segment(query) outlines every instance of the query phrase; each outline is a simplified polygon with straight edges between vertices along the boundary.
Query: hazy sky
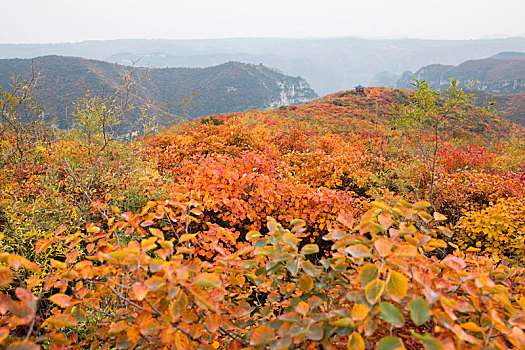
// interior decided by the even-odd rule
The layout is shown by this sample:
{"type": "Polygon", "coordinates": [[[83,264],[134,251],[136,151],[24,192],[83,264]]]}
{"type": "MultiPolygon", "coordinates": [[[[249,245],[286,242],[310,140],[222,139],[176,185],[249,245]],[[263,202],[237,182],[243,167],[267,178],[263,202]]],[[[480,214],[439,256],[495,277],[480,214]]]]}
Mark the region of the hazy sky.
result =
{"type": "Polygon", "coordinates": [[[479,38],[494,34],[509,35],[525,35],[525,0],[442,0],[319,0],[184,0],[0,0],[2,15],[0,19],[0,43],[31,43],[72,42],[99,39],[148,38],[179,39],[240,37],[302,37],[355,36],[366,37],[460,39],[479,38]]]}

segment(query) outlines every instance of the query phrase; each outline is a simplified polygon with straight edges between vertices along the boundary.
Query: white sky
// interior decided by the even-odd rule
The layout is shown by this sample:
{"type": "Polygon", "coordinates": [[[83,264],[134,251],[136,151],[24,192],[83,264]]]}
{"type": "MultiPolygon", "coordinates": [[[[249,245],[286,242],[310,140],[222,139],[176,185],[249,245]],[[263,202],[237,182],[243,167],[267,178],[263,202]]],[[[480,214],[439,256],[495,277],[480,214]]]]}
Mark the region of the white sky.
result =
{"type": "Polygon", "coordinates": [[[41,43],[132,38],[187,39],[240,37],[304,37],[355,36],[366,37],[454,39],[473,39],[495,34],[504,35],[525,35],[525,0],[317,0],[157,0],[0,0],[0,43],[41,43]]]}

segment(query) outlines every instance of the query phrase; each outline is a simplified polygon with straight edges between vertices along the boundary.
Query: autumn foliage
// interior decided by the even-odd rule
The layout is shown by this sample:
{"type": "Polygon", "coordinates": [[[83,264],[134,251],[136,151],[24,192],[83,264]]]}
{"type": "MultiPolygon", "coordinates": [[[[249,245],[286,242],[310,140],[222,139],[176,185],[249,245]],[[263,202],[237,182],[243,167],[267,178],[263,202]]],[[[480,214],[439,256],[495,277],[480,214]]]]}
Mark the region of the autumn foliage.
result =
{"type": "Polygon", "coordinates": [[[367,349],[525,349],[525,268],[523,264],[525,149],[518,129],[505,122],[498,122],[469,106],[472,123],[470,130],[448,130],[442,135],[436,168],[434,206],[429,203],[429,179],[415,141],[392,125],[392,107],[408,100],[410,92],[368,88],[366,97],[344,91],[303,106],[209,117],[169,128],[160,134],[126,142],[90,140],[66,132],[47,137],[45,143],[32,143],[21,171],[11,157],[12,134],[1,134],[0,151],[4,160],[0,177],[3,187],[0,217],[0,345],[9,349],[367,349]]]}

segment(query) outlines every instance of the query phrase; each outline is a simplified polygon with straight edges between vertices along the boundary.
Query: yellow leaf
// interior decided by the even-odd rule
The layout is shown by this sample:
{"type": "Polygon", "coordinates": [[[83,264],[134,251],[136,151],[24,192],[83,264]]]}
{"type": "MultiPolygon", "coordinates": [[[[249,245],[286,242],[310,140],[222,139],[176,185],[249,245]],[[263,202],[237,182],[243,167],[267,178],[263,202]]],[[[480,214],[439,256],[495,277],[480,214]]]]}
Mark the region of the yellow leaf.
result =
{"type": "Polygon", "coordinates": [[[436,212],[434,212],[434,220],[439,221],[443,221],[447,220],[447,217],[444,215],[440,213],[436,212]]]}
{"type": "Polygon", "coordinates": [[[190,240],[191,240],[197,236],[197,234],[183,234],[182,236],[181,234],[179,241],[180,243],[184,243],[190,240]]]}
{"type": "Polygon", "coordinates": [[[360,334],[356,332],[353,332],[348,339],[347,345],[347,349],[350,350],[364,350],[365,348],[365,344],[364,340],[360,334]]]}
{"type": "Polygon", "coordinates": [[[313,281],[312,277],[306,274],[303,274],[299,279],[298,284],[299,282],[299,288],[304,292],[308,292],[312,290],[313,288],[313,281]]]}
{"type": "Polygon", "coordinates": [[[164,240],[164,234],[161,230],[154,228],[149,228],[150,233],[154,236],[160,239],[160,240],[164,240]]]}
{"type": "Polygon", "coordinates": [[[467,322],[460,325],[460,326],[465,329],[475,332],[483,332],[483,329],[479,327],[479,326],[472,322],[467,322]]]}
{"type": "Polygon", "coordinates": [[[408,287],[408,282],[406,278],[401,273],[394,271],[390,271],[389,277],[388,277],[386,285],[386,290],[388,294],[392,299],[396,301],[400,301],[404,298],[407,293],[408,287]]]}
{"type": "Polygon", "coordinates": [[[367,305],[361,304],[354,304],[351,310],[351,316],[354,321],[360,321],[366,318],[369,310],[367,305]]]}
{"type": "Polygon", "coordinates": [[[220,287],[222,283],[220,279],[216,274],[208,273],[202,273],[198,275],[194,278],[194,283],[202,287],[216,288],[220,288],[220,287]]]}

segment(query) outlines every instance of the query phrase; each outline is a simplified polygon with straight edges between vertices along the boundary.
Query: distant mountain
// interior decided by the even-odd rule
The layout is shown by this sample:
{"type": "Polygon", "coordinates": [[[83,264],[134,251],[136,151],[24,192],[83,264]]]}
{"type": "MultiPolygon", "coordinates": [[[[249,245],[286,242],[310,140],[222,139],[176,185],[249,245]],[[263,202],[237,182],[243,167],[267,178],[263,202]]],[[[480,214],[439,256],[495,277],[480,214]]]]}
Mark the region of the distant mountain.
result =
{"type": "Polygon", "coordinates": [[[456,66],[451,65],[435,64],[423,67],[413,73],[409,71],[405,72],[396,83],[396,88],[412,88],[411,83],[414,79],[427,81],[431,84],[433,88],[440,90],[445,89],[450,85],[449,79],[453,78],[467,85],[470,80],[479,82],[470,88],[495,94],[506,94],[525,93],[525,53],[519,52],[503,52],[488,58],[476,60],[468,60],[456,66]]]}
{"type": "Polygon", "coordinates": [[[267,66],[278,68],[286,74],[304,77],[319,94],[323,95],[351,88],[358,84],[370,86],[378,72],[388,71],[394,74],[401,74],[406,70],[414,71],[423,66],[438,62],[447,65],[456,65],[468,59],[478,59],[490,56],[503,51],[525,51],[525,38],[515,38],[476,40],[422,40],[418,39],[376,40],[353,38],[330,38],[290,39],[268,38],[247,38],[204,40],[134,40],[88,41],[77,43],[49,44],[8,44],[0,45],[0,58],[29,58],[37,56],[55,54],[88,58],[129,65],[133,61],[137,61],[136,65],[150,67],[204,67],[217,65],[229,61],[237,61],[255,64],[262,63],[267,66]]]}
{"type": "MultiPolygon", "coordinates": [[[[133,92],[135,100],[147,101],[157,109],[163,108],[172,117],[177,116],[194,117],[256,109],[274,108],[283,105],[298,105],[312,100],[318,97],[305,80],[299,77],[291,77],[262,65],[254,65],[235,62],[228,62],[215,67],[203,68],[174,68],[152,69],[147,72],[145,68],[134,68],[134,76],[147,76],[133,92]],[[196,92],[191,104],[185,108],[181,106],[183,99],[191,97],[196,92]]],[[[32,63],[35,71],[39,76],[35,96],[42,104],[50,119],[55,119],[60,128],[69,128],[73,122],[69,117],[74,103],[85,94],[87,87],[93,95],[110,94],[120,86],[124,74],[129,71],[130,67],[94,60],[73,57],[46,56],[33,59],[0,59],[0,86],[8,87],[12,76],[29,76],[32,63]]]]}

